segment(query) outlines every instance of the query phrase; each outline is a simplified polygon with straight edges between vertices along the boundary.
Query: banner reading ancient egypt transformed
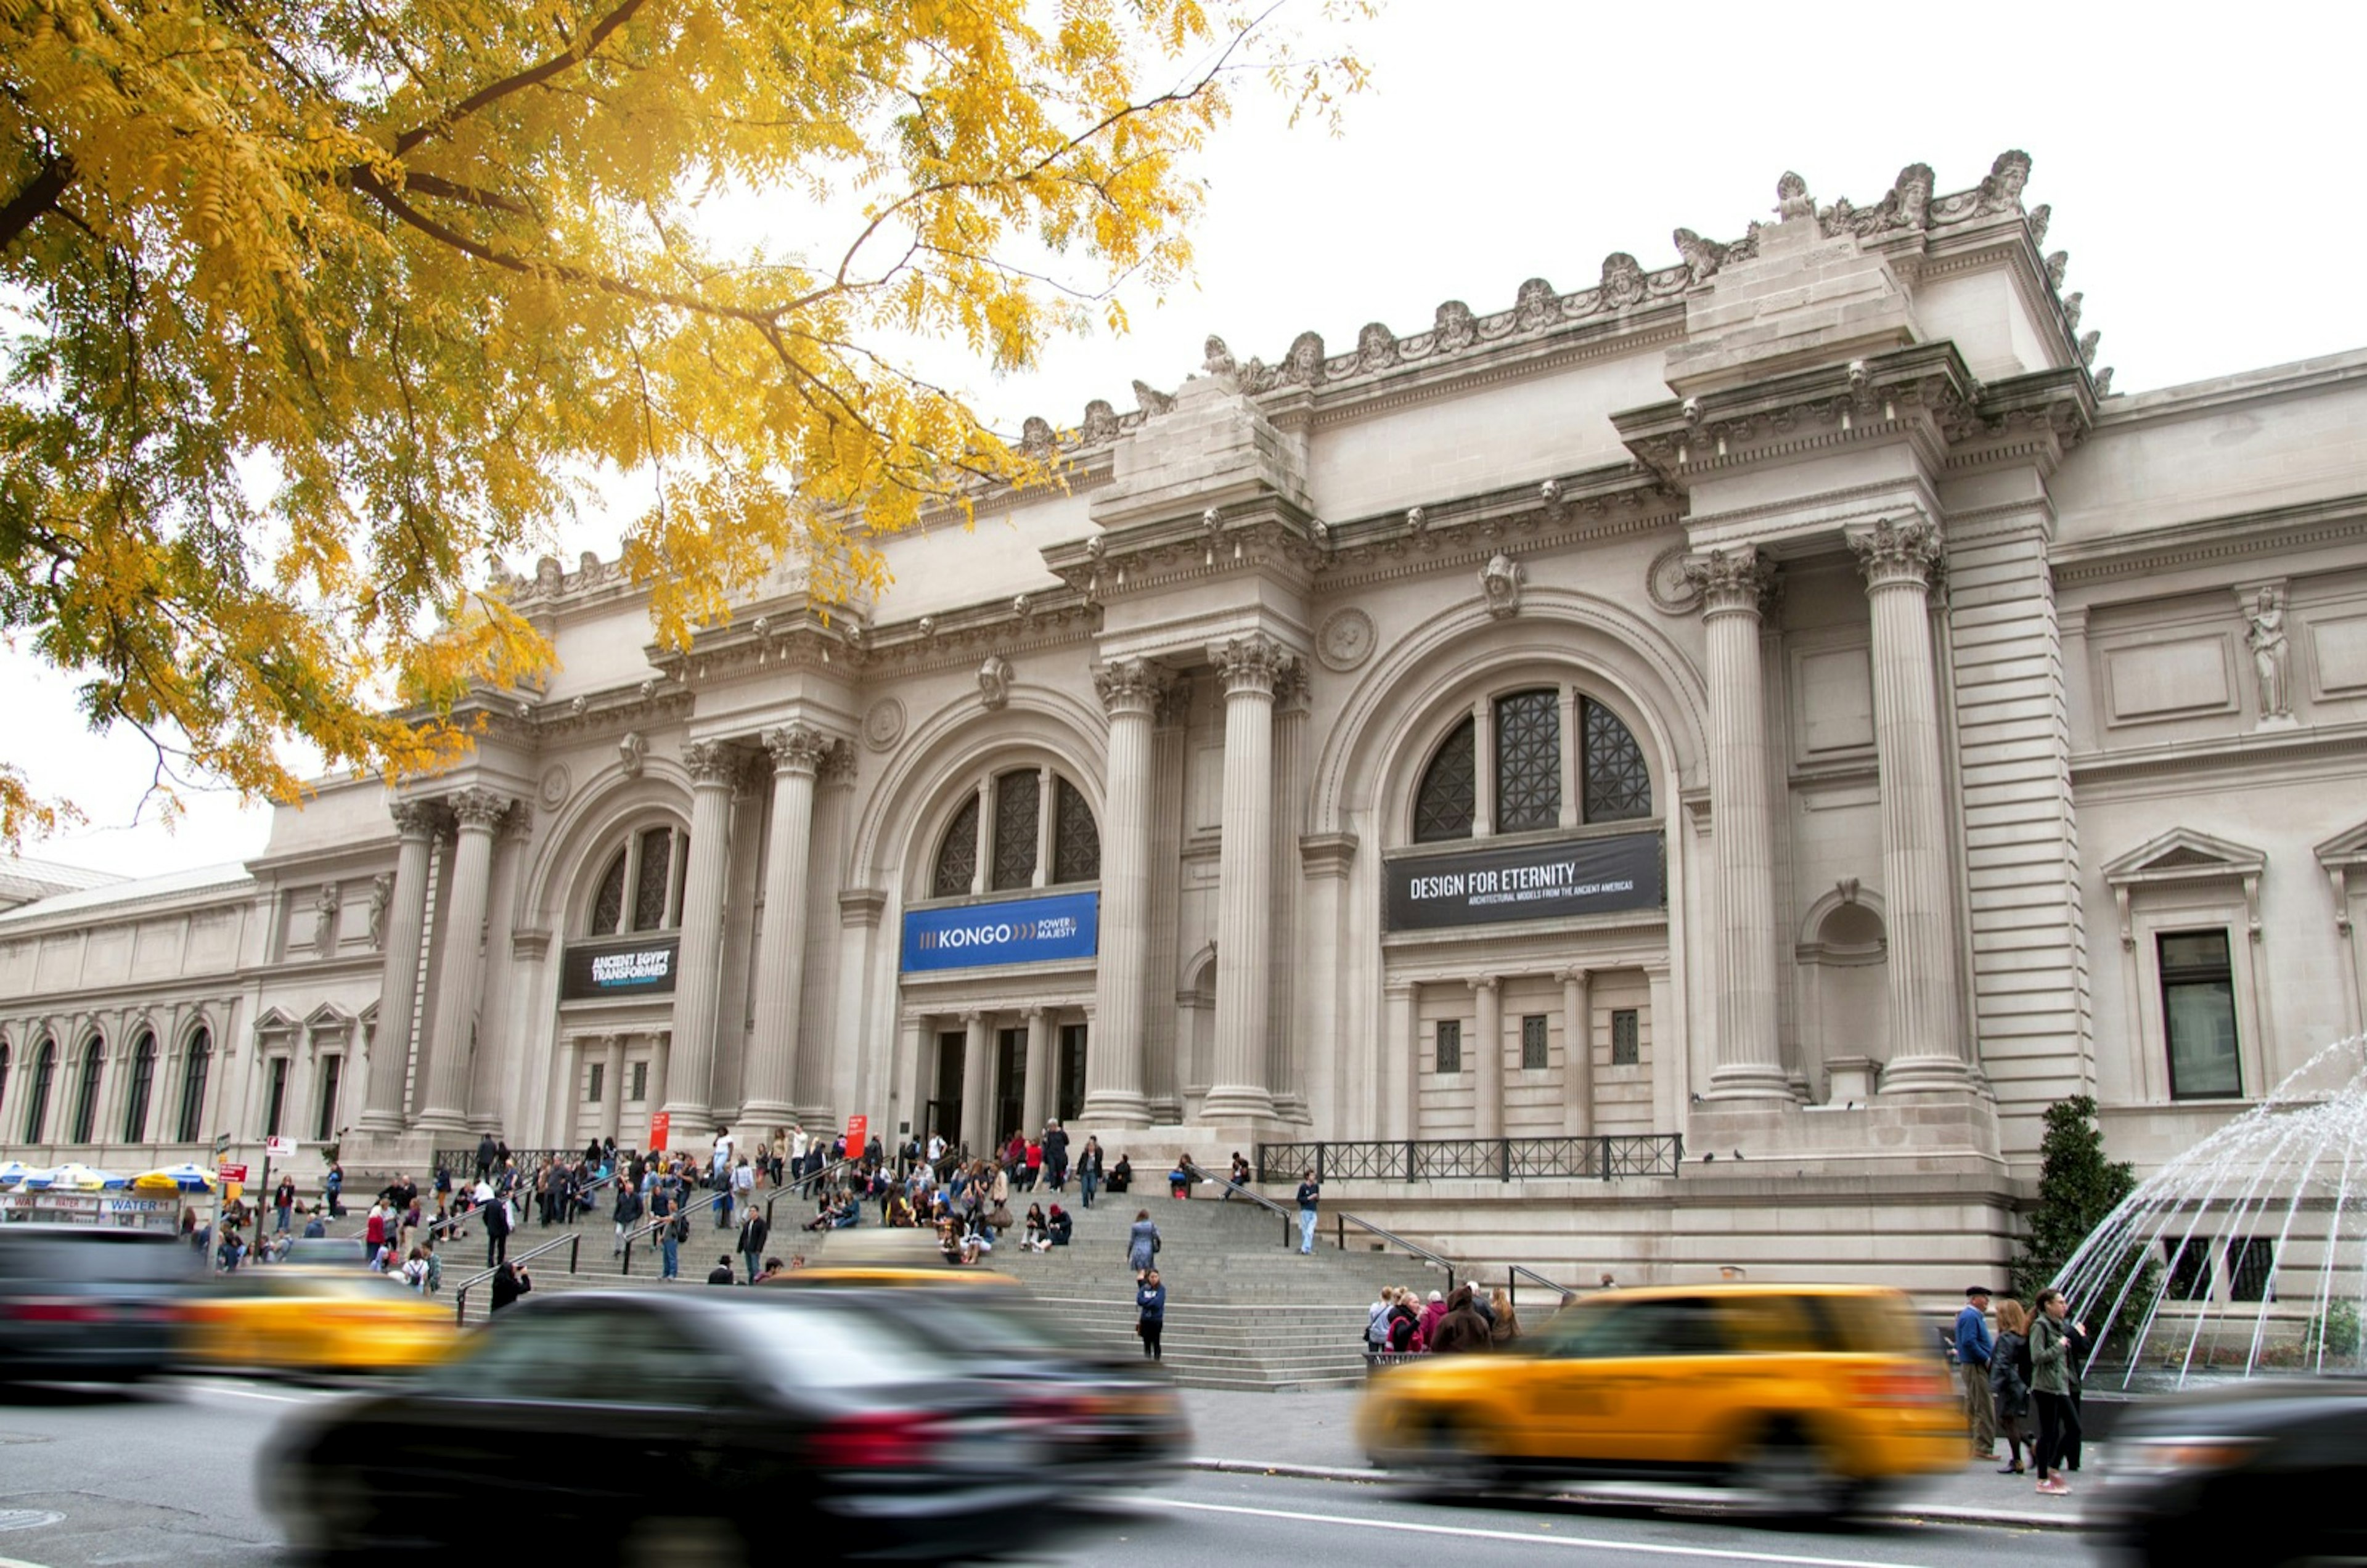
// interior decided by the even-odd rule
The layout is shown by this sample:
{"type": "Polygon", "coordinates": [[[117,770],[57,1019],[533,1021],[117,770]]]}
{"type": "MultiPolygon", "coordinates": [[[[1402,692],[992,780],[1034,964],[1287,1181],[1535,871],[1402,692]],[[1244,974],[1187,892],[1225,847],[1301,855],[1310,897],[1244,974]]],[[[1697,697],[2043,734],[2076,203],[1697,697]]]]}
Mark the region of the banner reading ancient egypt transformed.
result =
{"type": "Polygon", "coordinates": [[[1660,833],[1649,832],[1398,857],[1385,863],[1385,929],[1409,931],[1580,916],[1663,907],[1666,902],[1660,833]]]}
{"type": "Polygon", "coordinates": [[[674,990],[679,937],[653,935],[628,942],[569,945],[562,960],[561,995],[562,1001],[669,994],[674,990]]]}

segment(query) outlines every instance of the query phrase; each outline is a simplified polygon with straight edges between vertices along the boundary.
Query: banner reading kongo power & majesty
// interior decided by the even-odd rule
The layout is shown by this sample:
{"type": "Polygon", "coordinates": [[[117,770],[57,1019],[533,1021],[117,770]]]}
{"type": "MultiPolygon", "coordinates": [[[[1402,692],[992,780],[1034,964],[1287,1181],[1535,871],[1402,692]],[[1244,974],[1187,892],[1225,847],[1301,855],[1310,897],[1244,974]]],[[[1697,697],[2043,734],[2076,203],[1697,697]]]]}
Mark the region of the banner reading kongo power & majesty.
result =
{"type": "Polygon", "coordinates": [[[1098,950],[1098,893],[1079,893],[906,911],[904,918],[900,969],[911,972],[1094,957],[1098,950]]]}
{"type": "Polygon", "coordinates": [[[1660,833],[1650,832],[1395,858],[1386,863],[1385,926],[1391,931],[1446,928],[1517,920],[1560,918],[1661,907],[1666,904],[1660,833]]]}

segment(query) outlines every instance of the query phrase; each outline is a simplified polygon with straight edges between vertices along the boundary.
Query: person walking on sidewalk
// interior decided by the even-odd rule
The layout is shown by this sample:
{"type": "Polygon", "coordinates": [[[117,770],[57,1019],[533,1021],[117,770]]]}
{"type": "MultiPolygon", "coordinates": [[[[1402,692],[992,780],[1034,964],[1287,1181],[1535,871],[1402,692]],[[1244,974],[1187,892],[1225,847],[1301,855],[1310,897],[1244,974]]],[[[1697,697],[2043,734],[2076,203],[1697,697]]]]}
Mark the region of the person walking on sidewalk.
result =
{"type": "Polygon", "coordinates": [[[1145,1358],[1156,1360],[1162,1359],[1161,1336],[1167,1294],[1156,1268],[1148,1270],[1138,1284],[1137,1295],[1138,1315],[1138,1333],[1143,1343],[1145,1358]]]}
{"type": "Polygon", "coordinates": [[[746,1262],[748,1280],[753,1283],[760,1271],[761,1260],[769,1235],[769,1226],[762,1214],[751,1205],[740,1227],[738,1241],[738,1250],[746,1262]]]}
{"type": "Polygon", "coordinates": [[[1318,1204],[1320,1195],[1320,1187],[1311,1168],[1303,1171],[1302,1179],[1297,1192],[1301,1245],[1298,1250],[1302,1256],[1311,1255],[1318,1217],[1318,1204]]]}
{"type": "Polygon", "coordinates": [[[2023,1447],[2027,1444],[2034,1452],[2036,1445],[2032,1436],[2031,1364],[2028,1342],[2029,1317],[2016,1300],[2009,1299],[1997,1303],[1999,1328],[1992,1354],[1991,1382],[1993,1404],[2001,1434],[2009,1448],[2009,1463],[1999,1473],[2024,1474],[2023,1447]]]}
{"type": "Polygon", "coordinates": [[[1097,1137],[1089,1137],[1085,1146],[1078,1160],[1077,1168],[1083,1208],[1093,1208],[1095,1195],[1104,1173],[1104,1157],[1097,1137]]]}
{"type": "Polygon", "coordinates": [[[679,1209],[672,1181],[660,1181],[653,1186],[648,1203],[651,1218],[667,1221],[657,1232],[662,1263],[662,1280],[674,1280],[679,1277],[679,1247],[688,1227],[679,1209]]]}
{"type": "Polygon", "coordinates": [[[1993,1458],[1998,1434],[1990,1382],[1994,1345],[1986,1319],[1992,1293],[1986,1286],[1966,1288],[1967,1305],[1956,1315],[1954,1344],[1975,1458],[1993,1458]]]}
{"type": "Polygon", "coordinates": [[[1160,1249],[1161,1240],[1158,1226],[1151,1221],[1148,1210],[1140,1210],[1129,1232],[1128,1263],[1137,1274],[1138,1282],[1154,1273],[1154,1256],[1160,1249]]]}
{"type": "Polygon", "coordinates": [[[2031,1326],[2032,1395],[2038,1416],[2037,1492],[2048,1495],[2066,1495],[2069,1490],[2061,1471],[2063,1450],[2078,1426],[2070,1397],[2070,1325],[2067,1319],[2067,1301],[2058,1290],[2047,1289],[2037,1296],[2038,1315],[2031,1326]]]}

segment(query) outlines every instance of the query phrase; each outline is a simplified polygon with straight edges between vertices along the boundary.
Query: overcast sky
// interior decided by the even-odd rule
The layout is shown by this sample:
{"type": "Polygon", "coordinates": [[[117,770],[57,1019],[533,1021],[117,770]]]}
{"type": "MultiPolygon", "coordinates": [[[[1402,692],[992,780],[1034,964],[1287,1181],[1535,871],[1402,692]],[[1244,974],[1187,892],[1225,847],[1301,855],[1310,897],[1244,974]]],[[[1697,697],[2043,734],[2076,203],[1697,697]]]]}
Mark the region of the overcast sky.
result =
{"type": "MultiPolygon", "coordinates": [[[[1540,275],[1566,291],[1592,284],[1606,253],[1627,250],[1649,268],[1673,264],[1675,226],[1727,241],[1772,210],[1777,176],[1795,168],[1820,202],[1878,200],[1904,164],[1930,163],[1942,194],[1976,184],[1999,152],[2019,146],[2035,160],[2026,201],[2053,205],[2047,249],[2065,249],[2117,392],[2138,391],[2367,345],[2367,298],[2357,259],[2367,252],[2354,64],[2367,27],[2345,6],[1832,8],[1698,3],[1659,12],[1524,0],[1394,0],[1357,38],[1376,79],[1337,141],[1250,103],[1206,158],[1210,209],[1197,231],[1198,285],[1133,304],[1133,335],[1063,344],[1028,378],[970,382],[989,420],[1009,428],[1032,412],[1071,425],[1093,396],[1129,409],[1133,378],[1170,389],[1199,365],[1204,336],[1220,333],[1240,358],[1279,359],[1298,331],[1314,328],[1340,353],[1369,320],[1405,334],[1428,328],[1438,302],[1459,298],[1481,313],[1509,306],[1521,281],[1540,275]]],[[[80,800],[91,826],[26,849],[29,855],[137,875],[245,857],[262,848],[269,812],[198,795],[177,833],[130,820],[152,764],[138,739],[89,737],[71,707],[71,682],[0,655],[9,694],[6,754],[31,769],[38,787],[80,800]]],[[[568,541],[612,554],[613,538],[568,541]]]]}

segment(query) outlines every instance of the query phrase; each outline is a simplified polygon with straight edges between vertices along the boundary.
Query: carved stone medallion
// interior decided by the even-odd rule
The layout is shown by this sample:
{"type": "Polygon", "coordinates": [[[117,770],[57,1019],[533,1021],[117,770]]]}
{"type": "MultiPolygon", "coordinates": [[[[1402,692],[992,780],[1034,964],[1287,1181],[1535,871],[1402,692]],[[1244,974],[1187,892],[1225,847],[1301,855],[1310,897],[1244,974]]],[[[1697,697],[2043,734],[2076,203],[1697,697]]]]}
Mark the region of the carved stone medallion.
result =
{"type": "Polygon", "coordinates": [[[539,799],[546,808],[556,810],[566,801],[572,791],[572,773],[564,763],[553,763],[541,776],[538,791],[539,799]]]}
{"type": "Polygon", "coordinates": [[[1369,659],[1377,642],[1372,617],[1360,609],[1350,607],[1334,612],[1322,625],[1317,637],[1317,655],[1327,668],[1342,673],[1358,668],[1369,659]]]}
{"type": "Polygon", "coordinates": [[[880,699],[870,707],[863,723],[863,738],[866,745],[876,752],[886,752],[896,745],[904,732],[906,718],[904,706],[898,698],[888,696],[880,699]]]}
{"type": "Polygon", "coordinates": [[[1686,545],[1677,544],[1666,548],[1653,559],[1647,570],[1647,591],[1655,607],[1664,614],[1681,615],[1692,614],[1701,604],[1701,591],[1689,581],[1683,570],[1683,562],[1688,552],[1686,545]]]}

